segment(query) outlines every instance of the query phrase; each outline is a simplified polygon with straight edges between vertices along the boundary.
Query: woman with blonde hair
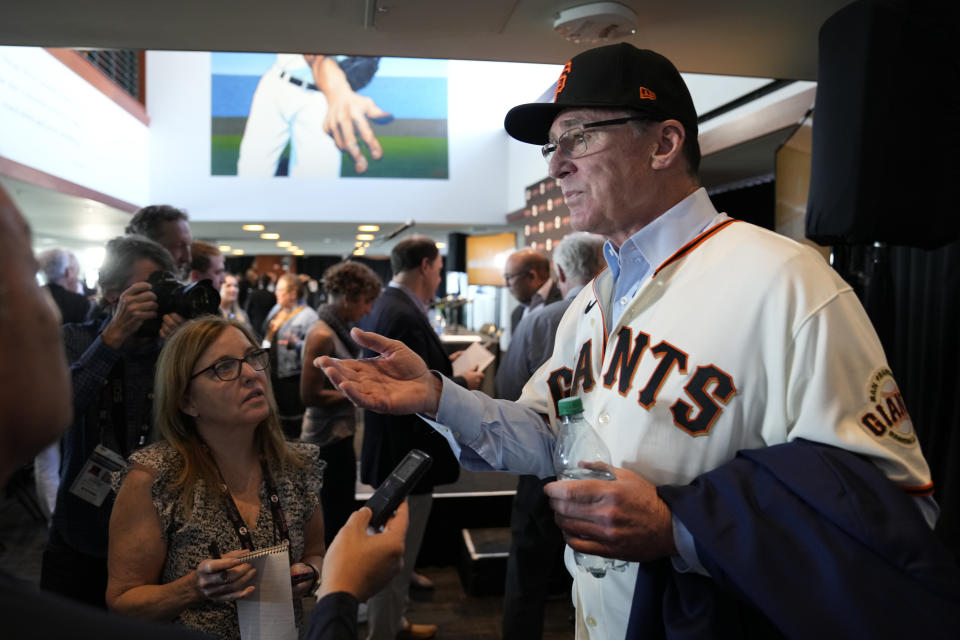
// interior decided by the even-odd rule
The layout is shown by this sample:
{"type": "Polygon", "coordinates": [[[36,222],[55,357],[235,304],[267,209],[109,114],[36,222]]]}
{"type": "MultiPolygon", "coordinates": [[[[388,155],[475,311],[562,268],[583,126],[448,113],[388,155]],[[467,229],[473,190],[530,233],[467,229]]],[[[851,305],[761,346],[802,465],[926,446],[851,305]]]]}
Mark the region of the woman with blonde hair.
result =
{"type": "Polygon", "coordinates": [[[301,576],[293,588],[295,621],[299,629],[301,613],[299,600],[315,586],[324,550],[323,520],[319,500],[324,465],[313,445],[286,442],[281,431],[267,371],[269,358],[246,327],[235,321],[209,315],[186,323],[166,342],[158,361],[154,391],[154,421],[163,439],[132,454],[115,502],[110,524],[107,604],[113,611],[144,618],[175,621],[222,638],[240,638],[234,601],[253,593],[253,568],[235,558],[245,552],[289,542],[290,577],[301,576]]]}
{"type": "Polygon", "coordinates": [[[220,315],[225,318],[235,320],[249,327],[251,327],[248,317],[240,305],[238,300],[240,290],[238,276],[231,274],[225,274],[223,283],[220,288],[220,315]]]}
{"type": "Polygon", "coordinates": [[[307,331],[318,318],[317,313],[305,303],[306,286],[295,274],[285,273],[278,279],[275,291],[277,303],[268,315],[264,323],[264,336],[263,347],[270,350],[271,382],[275,392],[282,430],[288,439],[295,440],[299,437],[304,411],[300,398],[300,387],[302,368],[302,351],[307,331]]]}

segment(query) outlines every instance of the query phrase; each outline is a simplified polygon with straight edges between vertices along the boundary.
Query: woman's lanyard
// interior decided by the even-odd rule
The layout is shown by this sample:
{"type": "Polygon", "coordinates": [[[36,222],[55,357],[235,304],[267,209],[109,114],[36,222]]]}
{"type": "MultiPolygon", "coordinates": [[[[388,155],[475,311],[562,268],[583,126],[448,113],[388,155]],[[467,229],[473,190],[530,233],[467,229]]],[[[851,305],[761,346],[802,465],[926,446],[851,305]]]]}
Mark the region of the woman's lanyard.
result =
{"type": "Polygon", "coordinates": [[[272,343],[273,339],[279,330],[288,321],[306,308],[305,303],[299,303],[296,307],[291,310],[282,309],[271,321],[267,333],[263,339],[272,343]]]}
{"type": "MultiPolygon", "coordinates": [[[[274,528],[275,542],[278,544],[289,543],[289,532],[285,520],[276,486],[265,460],[261,459],[262,473],[267,489],[274,528]]],[[[236,532],[242,548],[251,551],[255,549],[252,537],[220,472],[219,468],[217,468],[221,480],[220,489],[224,499],[227,514],[236,532]]]]}

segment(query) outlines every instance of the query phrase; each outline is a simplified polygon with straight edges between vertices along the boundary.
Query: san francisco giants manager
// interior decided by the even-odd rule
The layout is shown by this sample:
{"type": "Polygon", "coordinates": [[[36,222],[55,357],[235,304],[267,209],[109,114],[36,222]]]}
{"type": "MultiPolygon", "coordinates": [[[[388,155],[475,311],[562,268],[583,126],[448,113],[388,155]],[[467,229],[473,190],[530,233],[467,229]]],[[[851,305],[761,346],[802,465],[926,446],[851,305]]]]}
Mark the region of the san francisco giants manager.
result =
{"type": "Polygon", "coordinates": [[[521,105],[508,112],[504,127],[513,138],[540,146],[570,210],[573,229],[605,234],[607,267],[570,305],[559,326],[553,355],[533,376],[516,404],[463,390],[427,368],[414,353],[375,334],[357,333],[356,340],[383,355],[360,362],[320,359],[324,372],[356,403],[381,413],[422,413],[444,435],[464,466],[550,476],[558,399],[581,396],[585,414],[612,452],[616,481],[561,481],[545,486],[567,543],[567,564],[573,574],[578,638],[917,637],[956,633],[958,574],[930,532],[937,515],[930,476],[907,411],[874,330],[853,291],[814,251],[786,238],[718,213],[698,182],[697,114],[681,75],[665,57],[624,43],[588,50],[565,64],[552,102],[521,105]],[[598,579],[576,569],[570,549],[632,561],[627,571],[598,579]]]}

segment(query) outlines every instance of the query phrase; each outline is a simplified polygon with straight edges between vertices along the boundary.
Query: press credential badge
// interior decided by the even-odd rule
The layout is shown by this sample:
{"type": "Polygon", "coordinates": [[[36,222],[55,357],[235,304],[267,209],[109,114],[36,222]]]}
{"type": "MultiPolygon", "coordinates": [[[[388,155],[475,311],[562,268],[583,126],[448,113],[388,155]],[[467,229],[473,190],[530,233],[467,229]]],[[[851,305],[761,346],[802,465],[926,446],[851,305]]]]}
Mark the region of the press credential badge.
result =
{"type": "Polygon", "coordinates": [[[92,455],[86,462],[70,488],[70,492],[81,499],[97,507],[101,506],[106,497],[112,489],[111,481],[113,473],[124,469],[128,466],[123,457],[102,445],[97,445],[92,455]]]}

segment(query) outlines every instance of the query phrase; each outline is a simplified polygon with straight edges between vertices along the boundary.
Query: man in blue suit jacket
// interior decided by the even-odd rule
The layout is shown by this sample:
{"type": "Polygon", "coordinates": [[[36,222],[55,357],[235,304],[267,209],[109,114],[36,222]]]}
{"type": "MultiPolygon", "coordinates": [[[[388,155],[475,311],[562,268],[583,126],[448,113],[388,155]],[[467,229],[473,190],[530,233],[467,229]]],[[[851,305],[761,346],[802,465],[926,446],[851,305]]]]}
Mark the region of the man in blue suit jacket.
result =
{"type": "MultiPolygon", "coordinates": [[[[361,466],[361,480],[377,487],[412,448],[421,449],[433,457],[433,464],[422,480],[415,486],[409,499],[409,520],[403,569],[389,585],[369,601],[370,640],[394,640],[401,631],[406,637],[429,638],[437,632],[435,625],[409,625],[403,617],[407,591],[432,504],[432,490],[435,485],[455,482],[459,476],[460,465],[444,439],[416,415],[390,416],[365,411],[361,466]]],[[[452,376],[452,365],[443,345],[427,319],[427,312],[442,278],[443,260],[433,240],[421,236],[413,236],[398,243],[391,252],[391,266],[394,276],[367,316],[360,321],[360,327],[400,341],[421,356],[430,368],[448,376],[452,376]]],[[[455,380],[472,389],[477,389],[484,375],[475,371],[455,380]]]]}

